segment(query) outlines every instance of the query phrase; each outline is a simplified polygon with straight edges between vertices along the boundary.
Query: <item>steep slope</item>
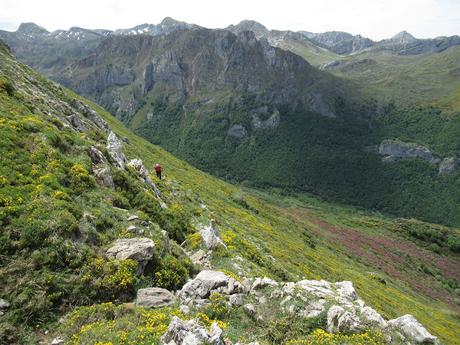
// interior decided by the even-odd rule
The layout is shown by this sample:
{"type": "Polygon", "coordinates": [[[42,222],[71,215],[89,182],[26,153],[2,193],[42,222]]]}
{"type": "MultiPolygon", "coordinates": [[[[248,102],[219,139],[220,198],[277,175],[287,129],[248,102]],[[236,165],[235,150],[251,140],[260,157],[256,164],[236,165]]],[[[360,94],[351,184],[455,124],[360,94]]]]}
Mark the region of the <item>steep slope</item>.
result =
{"type": "Polygon", "coordinates": [[[326,116],[335,116],[338,112],[335,103],[337,98],[349,98],[352,104],[352,86],[341,80],[318,71],[296,55],[270,46],[265,40],[258,41],[252,32],[244,31],[238,35],[234,35],[227,31],[202,29],[178,31],[162,37],[141,36],[129,37],[110,37],[102,43],[92,55],[68,67],[61,77],[63,83],[71,87],[78,92],[92,98],[122,119],[128,120],[136,113],[147,98],[153,96],[160,99],[169,97],[172,102],[182,105],[190,100],[206,103],[203,98],[210,98],[211,94],[221,95],[220,100],[214,99],[214,103],[218,102],[222,105],[229,102],[231,98],[252,98],[256,104],[268,103],[273,106],[288,105],[292,108],[311,110],[326,116]]]}
{"type": "MultiPolygon", "coordinates": [[[[254,294],[260,300],[243,299],[254,303],[262,318],[255,322],[245,307],[234,305],[229,311],[222,302],[227,290],[223,289],[210,300],[210,308],[185,310],[175,303],[169,307],[151,310],[123,302],[132,301],[139,288],[154,286],[177,290],[194,271],[186,254],[193,253],[192,258],[227,273],[217,284],[240,286],[233,278],[267,276],[282,281],[308,279],[353,280],[361,297],[387,319],[410,312],[426,325],[428,329],[447,343],[454,343],[459,336],[455,290],[458,286],[458,230],[414,221],[388,219],[307,199],[302,201],[245,192],[195,169],[161,149],[134,135],[112,116],[67,90],[41,77],[23,65],[16,62],[2,44],[0,48],[0,148],[3,158],[0,167],[1,232],[0,251],[1,342],[9,344],[47,342],[58,335],[66,338],[54,341],[87,344],[100,342],[149,344],[158,342],[174,315],[185,319],[198,317],[203,328],[217,318],[230,340],[303,343],[308,340],[318,344],[325,337],[340,342],[356,342],[368,344],[387,341],[380,332],[415,342],[398,324],[408,325],[408,318],[391,323],[397,327],[375,332],[354,328],[358,335],[348,336],[331,327],[334,334],[325,333],[327,326],[336,324],[333,316],[328,323],[324,313],[310,319],[297,319],[295,326],[286,334],[286,325],[294,325],[266,286],[276,284],[269,280],[250,280],[254,294]],[[153,248],[132,256],[110,257],[117,252],[113,245],[117,239],[132,240],[144,249],[153,248]],[[160,161],[165,168],[166,179],[161,181],[149,175],[134,158],[142,160],[147,168],[160,161]],[[218,226],[223,245],[206,253],[207,230],[218,226]],[[371,251],[360,246],[378,237],[371,251]],[[387,241],[400,244],[389,256],[387,241]],[[352,231],[355,242],[346,241],[352,231]],[[178,246],[185,239],[184,250],[178,246]],[[435,238],[437,247],[430,246],[435,238]]],[[[304,281],[298,287],[314,287],[327,292],[331,301],[338,297],[345,308],[363,308],[350,284],[304,281]]],[[[289,305],[302,306],[305,296],[297,294],[289,305]]],[[[212,287],[205,285],[192,291],[210,291],[212,287]]],[[[202,272],[195,280],[196,285],[207,273],[202,272]]],[[[434,339],[422,332],[423,339],[434,339]]]]}

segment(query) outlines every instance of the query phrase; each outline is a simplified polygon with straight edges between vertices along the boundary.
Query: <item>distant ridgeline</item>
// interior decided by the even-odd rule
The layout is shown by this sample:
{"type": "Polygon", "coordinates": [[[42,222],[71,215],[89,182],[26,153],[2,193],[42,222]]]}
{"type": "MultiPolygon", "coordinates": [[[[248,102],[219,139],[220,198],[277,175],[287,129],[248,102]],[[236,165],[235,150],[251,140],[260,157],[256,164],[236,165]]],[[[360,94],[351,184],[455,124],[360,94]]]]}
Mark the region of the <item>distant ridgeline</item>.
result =
{"type": "Polygon", "coordinates": [[[87,31],[79,28],[51,33],[33,24],[23,24],[16,33],[0,32],[19,58],[67,86],[99,103],[141,135],[202,169],[221,177],[261,187],[276,187],[310,192],[325,198],[403,216],[456,226],[460,225],[460,141],[460,107],[452,93],[460,91],[460,40],[457,36],[424,40],[417,39],[405,32],[379,42],[341,32],[317,34],[302,32],[270,31],[256,22],[246,21],[222,30],[212,30],[168,19],[158,25],[144,25],[127,30],[107,31],[87,31]],[[322,71],[309,64],[307,60],[327,71],[322,71]],[[35,44],[39,47],[39,51],[29,48],[35,44]]]}

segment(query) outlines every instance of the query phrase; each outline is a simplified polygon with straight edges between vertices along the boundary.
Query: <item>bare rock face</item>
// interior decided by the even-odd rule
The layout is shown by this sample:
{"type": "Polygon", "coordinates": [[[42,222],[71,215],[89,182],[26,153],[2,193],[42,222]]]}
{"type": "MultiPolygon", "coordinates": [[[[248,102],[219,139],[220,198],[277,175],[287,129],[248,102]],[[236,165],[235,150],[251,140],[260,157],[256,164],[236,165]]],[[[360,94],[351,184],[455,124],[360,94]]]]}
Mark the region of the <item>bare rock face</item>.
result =
{"type": "Polygon", "coordinates": [[[137,292],[136,305],[141,307],[152,308],[159,308],[170,305],[174,303],[175,297],[172,293],[165,289],[156,287],[151,287],[153,288],[149,288],[139,289],[137,292]]]}
{"type": "Polygon", "coordinates": [[[236,124],[234,125],[228,129],[227,133],[228,135],[239,139],[243,139],[247,137],[248,135],[247,131],[245,127],[239,124],[236,124]]]}
{"type": "Polygon", "coordinates": [[[443,159],[439,166],[439,174],[449,174],[453,172],[457,169],[460,164],[460,161],[452,157],[448,157],[443,159]]]}
{"type": "Polygon", "coordinates": [[[97,112],[92,109],[84,103],[78,100],[74,99],[69,103],[73,106],[73,107],[77,109],[83,116],[89,120],[101,130],[107,133],[108,132],[110,131],[110,128],[106,122],[106,121],[101,118],[97,113],[97,112]]]}
{"type": "Polygon", "coordinates": [[[405,338],[418,344],[433,344],[437,343],[437,338],[429,333],[412,315],[408,314],[395,319],[388,321],[389,328],[395,328],[401,332],[405,337],[405,338]]]}
{"type": "Polygon", "coordinates": [[[91,146],[88,153],[91,159],[92,163],[92,171],[95,176],[98,183],[102,186],[111,188],[115,188],[114,182],[111,173],[110,165],[106,158],[103,154],[97,147],[91,146]]]}
{"type": "Polygon", "coordinates": [[[225,245],[222,241],[219,236],[219,233],[217,225],[215,221],[211,221],[211,223],[207,226],[205,226],[199,229],[199,232],[207,249],[212,249],[220,246],[224,246],[225,248],[225,245]]]}
{"type": "Polygon", "coordinates": [[[379,154],[386,156],[386,160],[392,160],[400,158],[418,158],[423,159],[432,163],[437,164],[441,162],[439,158],[434,156],[432,152],[427,148],[413,143],[409,143],[393,140],[386,139],[382,141],[379,147],[379,154]]]}
{"type": "Polygon", "coordinates": [[[120,239],[115,242],[112,247],[107,250],[106,256],[109,258],[119,260],[129,259],[133,259],[137,261],[139,265],[137,274],[141,274],[143,270],[148,262],[153,257],[154,249],[154,243],[151,239],[147,238],[131,238],[129,239],[120,239]]]}
{"type": "Polygon", "coordinates": [[[253,114],[252,117],[252,124],[255,129],[274,129],[278,127],[280,123],[280,114],[279,112],[276,108],[275,111],[271,114],[269,118],[265,120],[261,120],[259,115],[257,114],[253,114]]]}
{"type": "Polygon", "coordinates": [[[126,158],[123,152],[122,153],[123,144],[121,140],[119,139],[115,133],[111,131],[108,136],[107,141],[107,148],[108,152],[119,168],[124,169],[126,162],[126,158]]]}

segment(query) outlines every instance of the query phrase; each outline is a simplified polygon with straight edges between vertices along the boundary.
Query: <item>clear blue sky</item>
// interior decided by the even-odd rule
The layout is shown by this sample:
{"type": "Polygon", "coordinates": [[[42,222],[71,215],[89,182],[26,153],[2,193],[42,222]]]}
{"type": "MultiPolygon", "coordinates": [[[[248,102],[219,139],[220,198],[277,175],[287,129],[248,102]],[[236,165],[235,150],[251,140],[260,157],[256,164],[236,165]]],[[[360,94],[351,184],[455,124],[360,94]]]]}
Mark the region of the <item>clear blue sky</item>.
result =
{"type": "Polygon", "coordinates": [[[460,0],[279,0],[275,1],[245,0],[232,0],[228,1],[208,0],[80,0],[67,1],[58,0],[0,0],[0,29],[15,30],[21,22],[34,22],[50,30],[67,29],[72,26],[113,29],[130,27],[142,23],[157,23],[167,16],[208,27],[215,28],[237,23],[244,19],[255,19],[271,29],[303,30],[317,32],[333,30],[341,30],[378,39],[389,37],[404,29],[419,37],[430,37],[460,34],[460,0]]]}

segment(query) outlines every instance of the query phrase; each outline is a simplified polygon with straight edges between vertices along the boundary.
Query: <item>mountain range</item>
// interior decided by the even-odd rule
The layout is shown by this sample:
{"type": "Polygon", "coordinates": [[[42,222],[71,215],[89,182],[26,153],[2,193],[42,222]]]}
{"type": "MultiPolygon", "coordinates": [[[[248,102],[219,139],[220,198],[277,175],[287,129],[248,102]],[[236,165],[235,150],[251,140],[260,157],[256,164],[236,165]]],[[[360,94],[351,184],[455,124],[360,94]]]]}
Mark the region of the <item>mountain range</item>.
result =
{"type": "Polygon", "coordinates": [[[405,32],[379,42],[340,32],[318,34],[270,30],[255,21],[245,21],[225,29],[208,29],[167,18],[162,23],[115,31],[73,29],[50,33],[34,24],[22,24],[16,33],[1,32],[0,37],[8,43],[19,59],[101,105],[138,133],[198,167],[221,177],[265,188],[272,187],[311,192],[325,198],[404,216],[410,216],[451,225],[460,224],[458,196],[460,191],[458,183],[460,148],[458,142],[460,117],[456,114],[455,104],[447,98],[460,88],[460,78],[455,72],[460,58],[458,37],[419,40],[405,32]],[[307,61],[314,54],[318,61],[334,60],[317,68],[307,61]],[[422,152],[428,152],[437,159],[426,159],[422,152]]]}

